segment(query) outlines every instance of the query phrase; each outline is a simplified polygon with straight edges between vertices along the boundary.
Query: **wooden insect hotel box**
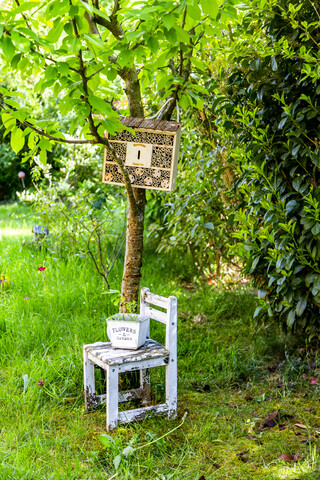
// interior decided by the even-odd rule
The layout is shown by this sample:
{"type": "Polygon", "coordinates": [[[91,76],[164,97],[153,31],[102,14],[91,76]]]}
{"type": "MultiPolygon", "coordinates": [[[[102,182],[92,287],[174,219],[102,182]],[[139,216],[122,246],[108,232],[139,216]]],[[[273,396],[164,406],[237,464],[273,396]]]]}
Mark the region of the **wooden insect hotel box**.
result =
{"type": "MultiPolygon", "coordinates": [[[[134,129],[135,134],[125,130],[113,135],[108,134],[108,140],[124,163],[129,175],[130,180],[133,187],[158,190],[169,191],[174,189],[177,171],[178,157],[181,129],[179,123],[170,121],[125,117],[121,120],[124,125],[134,129]]],[[[110,151],[105,149],[102,183],[120,185],[124,185],[123,177],[120,168],[114,159],[110,151]]]]}

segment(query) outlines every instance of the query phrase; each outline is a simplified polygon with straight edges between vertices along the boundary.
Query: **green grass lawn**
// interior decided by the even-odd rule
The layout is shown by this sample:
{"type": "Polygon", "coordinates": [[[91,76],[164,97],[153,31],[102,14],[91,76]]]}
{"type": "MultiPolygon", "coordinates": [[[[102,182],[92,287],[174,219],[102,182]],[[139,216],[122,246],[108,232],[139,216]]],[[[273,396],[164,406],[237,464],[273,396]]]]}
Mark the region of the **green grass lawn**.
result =
{"type": "MultiPolygon", "coordinates": [[[[147,418],[143,422],[120,427],[105,438],[106,446],[102,445],[99,436],[105,433],[105,409],[101,407],[89,414],[85,414],[83,395],[82,344],[107,340],[105,319],[117,311],[117,306],[88,259],[73,255],[59,257],[50,250],[36,248],[32,240],[33,213],[29,207],[18,205],[2,205],[0,209],[0,274],[7,274],[11,284],[1,290],[0,306],[0,479],[9,480],[81,480],[132,479],[158,480],[181,479],[200,480],[227,479],[308,480],[320,479],[319,453],[320,433],[320,360],[316,347],[294,344],[290,338],[279,334],[274,326],[264,327],[252,320],[255,303],[253,292],[241,288],[215,290],[212,286],[202,285],[187,290],[185,279],[190,269],[188,260],[169,254],[155,254],[147,245],[141,284],[162,295],[177,295],[179,308],[178,333],[179,404],[177,420],[169,421],[162,417],[147,418]],[[127,456],[121,452],[129,445],[134,450],[127,456]],[[45,272],[38,271],[38,266],[45,266],[45,272]]],[[[111,289],[120,290],[122,261],[120,257],[110,279],[111,289]]],[[[162,373],[156,373],[154,397],[163,395],[162,373]]]]}

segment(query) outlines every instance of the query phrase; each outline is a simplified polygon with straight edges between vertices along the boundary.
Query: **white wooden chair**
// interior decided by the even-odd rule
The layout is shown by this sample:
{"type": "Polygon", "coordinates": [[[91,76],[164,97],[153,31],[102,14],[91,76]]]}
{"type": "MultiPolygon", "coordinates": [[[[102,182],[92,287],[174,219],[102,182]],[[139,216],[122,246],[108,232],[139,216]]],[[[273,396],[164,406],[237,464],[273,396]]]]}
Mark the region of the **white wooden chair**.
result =
{"type": "Polygon", "coordinates": [[[169,419],[175,417],[177,406],[177,299],[173,295],[167,298],[151,293],[147,287],[141,289],[140,313],[148,316],[153,319],[166,325],[166,335],[165,346],[149,338],[137,351],[111,348],[111,343],[97,342],[83,347],[84,357],[84,380],[85,402],[86,412],[90,410],[100,403],[106,402],[107,414],[106,426],[108,432],[122,423],[126,423],[142,419],[149,414],[168,414],[169,419]],[[150,394],[150,368],[164,366],[166,370],[166,403],[138,408],[119,412],[119,402],[140,398],[146,404],[150,394]],[[119,374],[140,370],[140,388],[119,392],[119,374]],[[106,371],[106,395],[95,395],[95,364],[106,371]],[[159,307],[165,310],[164,312],[153,307],[159,307]]]}

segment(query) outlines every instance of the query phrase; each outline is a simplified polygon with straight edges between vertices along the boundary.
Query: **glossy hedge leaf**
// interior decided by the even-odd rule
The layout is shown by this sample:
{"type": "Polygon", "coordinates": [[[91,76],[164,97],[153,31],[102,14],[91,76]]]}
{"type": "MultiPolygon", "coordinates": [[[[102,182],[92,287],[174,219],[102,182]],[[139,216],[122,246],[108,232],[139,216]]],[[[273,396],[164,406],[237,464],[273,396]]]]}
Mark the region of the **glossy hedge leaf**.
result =
{"type": "Polygon", "coordinates": [[[318,235],[320,232],[320,223],[316,223],[312,228],[311,231],[313,235],[318,235]]]}
{"type": "Polygon", "coordinates": [[[287,316],[287,325],[290,329],[292,327],[295,321],[296,312],[293,308],[292,310],[290,310],[287,316]]]}
{"type": "Polygon", "coordinates": [[[296,308],[296,312],[297,316],[301,316],[304,311],[305,311],[307,304],[307,297],[303,297],[305,298],[301,298],[297,304],[296,308]]]}
{"type": "Polygon", "coordinates": [[[295,200],[290,200],[286,205],[286,212],[287,214],[290,213],[300,207],[300,204],[295,200]]]}
{"type": "Polygon", "coordinates": [[[203,226],[208,229],[210,230],[214,230],[214,226],[212,222],[209,222],[203,225],[203,226]]]}

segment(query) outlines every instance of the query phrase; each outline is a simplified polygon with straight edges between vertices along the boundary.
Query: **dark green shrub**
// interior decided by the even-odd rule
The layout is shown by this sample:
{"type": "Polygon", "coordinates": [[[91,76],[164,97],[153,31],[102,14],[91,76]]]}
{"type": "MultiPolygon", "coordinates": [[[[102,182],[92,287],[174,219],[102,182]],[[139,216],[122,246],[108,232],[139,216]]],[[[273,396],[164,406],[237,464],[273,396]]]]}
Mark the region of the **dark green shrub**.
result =
{"type": "Polygon", "coordinates": [[[320,221],[319,214],[320,198],[319,103],[320,81],[318,69],[320,30],[320,11],[316,4],[308,1],[279,2],[255,2],[236,33],[239,37],[236,48],[235,68],[229,68],[227,94],[229,105],[225,108],[228,117],[223,126],[235,140],[234,162],[238,164],[242,173],[241,180],[238,185],[242,193],[245,206],[239,213],[241,230],[237,235],[239,239],[240,253],[246,260],[245,273],[251,274],[257,286],[262,303],[256,313],[276,318],[283,326],[311,333],[320,326],[320,221]]]}

